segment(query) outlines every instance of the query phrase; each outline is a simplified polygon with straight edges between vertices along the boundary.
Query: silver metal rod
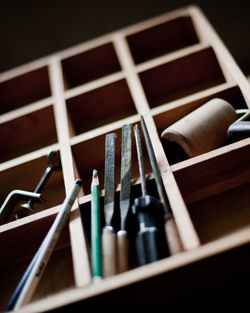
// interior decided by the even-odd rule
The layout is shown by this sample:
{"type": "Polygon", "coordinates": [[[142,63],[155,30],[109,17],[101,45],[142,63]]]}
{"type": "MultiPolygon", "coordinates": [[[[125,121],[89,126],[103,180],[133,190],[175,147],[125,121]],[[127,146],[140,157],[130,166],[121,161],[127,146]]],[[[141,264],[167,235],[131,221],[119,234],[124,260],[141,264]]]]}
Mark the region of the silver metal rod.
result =
{"type": "Polygon", "coordinates": [[[137,153],[138,159],[138,163],[140,175],[141,181],[141,186],[142,196],[146,196],[147,194],[147,190],[145,173],[143,157],[142,152],[141,142],[139,129],[137,124],[134,127],[134,133],[136,144],[137,153]]]}

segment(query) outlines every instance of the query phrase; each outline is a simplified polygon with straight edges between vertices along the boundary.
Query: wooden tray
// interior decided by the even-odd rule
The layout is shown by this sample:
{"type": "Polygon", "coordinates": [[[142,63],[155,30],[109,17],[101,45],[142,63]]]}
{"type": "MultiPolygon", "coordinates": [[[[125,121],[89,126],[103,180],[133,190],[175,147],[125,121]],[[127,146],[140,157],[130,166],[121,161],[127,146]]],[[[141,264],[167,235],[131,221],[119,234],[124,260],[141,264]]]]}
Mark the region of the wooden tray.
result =
{"type": "MultiPolygon", "coordinates": [[[[53,221],[65,196],[77,176],[83,179],[83,186],[76,208],[72,210],[71,218],[58,243],[44,275],[30,304],[18,311],[23,312],[96,310],[100,307],[110,307],[109,311],[117,311],[117,305],[130,310],[131,304],[138,309],[160,309],[193,299],[203,291],[218,287],[229,281],[249,275],[250,212],[248,208],[249,202],[250,164],[248,158],[250,139],[244,139],[190,159],[170,165],[159,136],[162,130],[210,99],[220,97],[230,102],[236,108],[249,108],[250,90],[247,80],[199,8],[190,6],[115,32],[12,70],[0,75],[0,145],[0,169],[1,203],[12,189],[33,190],[47,165],[46,155],[50,149],[59,149],[62,163],[62,171],[53,176],[46,190],[46,201],[36,214],[0,226],[0,295],[0,311],[4,308],[22,275],[53,221]],[[144,114],[167,192],[185,251],[157,262],[108,278],[97,284],[92,283],[89,259],[89,237],[90,182],[93,168],[98,168],[102,190],[103,183],[105,133],[116,132],[120,143],[122,124],[139,122],[139,114],[144,114]],[[235,265],[233,274],[230,266],[224,266],[224,262],[235,265]]],[[[132,197],[138,193],[139,178],[136,158],[133,156],[132,183],[132,197]]],[[[153,187],[150,164],[146,159],[146,171],[153,187]]],[[[119,173],[120,151],[118,147],[116,154],[119,173]]],[[[119,192],[119,176],[115,181],[119,192]]]]}

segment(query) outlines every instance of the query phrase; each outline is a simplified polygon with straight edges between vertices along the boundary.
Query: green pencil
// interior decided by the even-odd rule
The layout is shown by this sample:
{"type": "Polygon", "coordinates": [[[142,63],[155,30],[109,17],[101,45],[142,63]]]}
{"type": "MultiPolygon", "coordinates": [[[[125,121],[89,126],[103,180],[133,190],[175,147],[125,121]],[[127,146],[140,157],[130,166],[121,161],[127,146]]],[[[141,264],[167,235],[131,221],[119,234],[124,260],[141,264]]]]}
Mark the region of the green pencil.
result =
{"type": "Polygon", "coordinates": [[[99,182],[97,170],[94,170],[93,173],[91,188],[92,201],[91,202],[91,260],[92,272],[93,280],[98,280],[102,278],[102,257],[101,252],[102,254],[101,243],[101,232],[100,213],[100,209],[99,186],[99,182]]]}

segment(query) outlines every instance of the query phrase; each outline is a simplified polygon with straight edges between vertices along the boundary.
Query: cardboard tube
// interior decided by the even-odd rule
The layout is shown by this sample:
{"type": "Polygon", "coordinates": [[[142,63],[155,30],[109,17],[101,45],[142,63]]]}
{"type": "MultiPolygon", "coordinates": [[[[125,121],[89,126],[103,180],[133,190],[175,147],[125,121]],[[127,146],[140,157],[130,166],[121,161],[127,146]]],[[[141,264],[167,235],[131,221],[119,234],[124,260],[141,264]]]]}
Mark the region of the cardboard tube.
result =
{"type": "Polygon", "coordinates": [[[220,147],[225,144],[229,137],[227,133],[228,127],[238,118],[233,106],[223,99],[216,98],[209,101],[167,128],[162,132],[161,137],[167,141],[174,142],[179,145],[188,157],[193,157],[220,147]]]}

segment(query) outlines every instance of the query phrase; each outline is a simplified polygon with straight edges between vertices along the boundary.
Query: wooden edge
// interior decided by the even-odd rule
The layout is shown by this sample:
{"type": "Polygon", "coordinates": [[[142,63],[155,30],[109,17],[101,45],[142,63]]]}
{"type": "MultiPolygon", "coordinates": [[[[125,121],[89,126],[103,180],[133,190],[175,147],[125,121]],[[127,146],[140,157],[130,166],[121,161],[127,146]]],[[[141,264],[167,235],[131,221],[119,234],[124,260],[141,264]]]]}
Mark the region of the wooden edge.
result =
{"type": "Polygon", "coordinates": [[[123,79],[125,79],[125,75],[124,75],[123,71],[119,71],[119,72],[105,76],[95,80],[83,84],[65,91],[65,98],[66,100],[79,95],[96,89],[123,79]]]}
{"type": "Polygon", "coordinates": [[[51,150],[59,150],[59,143],[51,145],[45,147],[26,154],[21,156],[2,163],[0,165],[0,172],[3,171],[8,170],[8,169],[13,167],[18,166],[31,161],[47,155],[48,151],[51,150]]]}
{"type": "Polygon", "coordinates": [[[190,15],[190,10],[192,6],[165,13],[159,16],[151,18],[147,20],[140,23],[137,23],[98,37],[79,44],[69,48],[46,56],[37,60],[26,63],[22,65],[6,71],[0,74],[0,82],[5,81],[34,70],[49,65],[51,60],[55,57],[58,57],[58,61],[61,62],[62,59],[72,56],[105,44],[112,41],[111,38],[114,34],[121,33],[125,36],[139,31],[145,29],[146,26],[151,27],[166,21],[174,19],[181,15],[183,16],[190,15]]]}
{"type": "Polygon", "coordinates": [[[24,106],[19,108],[0,115],[0,124],[6,123],[7,122],[18,118],[23,116],[34,112],[45,108],[53,105],[53,99],[52,97],[48,97],[48,98],[43,99],[30,104],[24,106]]]}
{"type": "Polygon", "coordinates": [[[152,116],[149,114],[144,116],[145,122],[148,128],[149,133],[156,157],[161,173],[163,179],[163,183],[167,193],[168,197],[173,213],[178,230],[185,250],[188,250],[199,246],[200,244],[198,237],[192,222],[187,209],[172,172],[166,157],[155,126],[152,116]]]}
{"type": "Polygon", "coordinates": [[[123,71],[125,73],[129,89],[132,97],[134,101],[134,104],[137,110],[137,112],[141,114],[149,111],[149,106],[145,95],[143,89],[141,82],[135,71],[133,60],[127,42],[121,34],[117,34],[113,36],[113,41],[115,49],[123,71]]]}
{"type": "Polygon", "coordinates": [[[91,283],[92,279],[91,272],[89,252],[89,247],[88,247],[86,238],[84,235],[84,231],[81,219],[79,207],[72,212],[70,219],[69,228],[71,240],[71,248],[73,260],[73,267],[76,285],[77,286],[85,286],[91,283]]]}
{"type": "Polygon", "coordinates": [[[104,293],[109,292],[115,289],[144,280],[149,279],[154,276],[162,274],[187,265],[216,255],[224,252],[250,243],[250,226],[216,240],[209,243],[205,244],[198,248],[183,252],[159,261],[114,276],[101,281],[97,284],[92,284],[87,287],[68,290],[51,296],[47,298],[33,303],[19,310],[20,313],[24,313],[43,312],[54,309],[104,293]]]}
{"type": "Polygon", "coordinates": [[[234,150],[240,149],[240,148],[250,144],[250,138],[246,138],[244,139],[236,142],[209,152],[200,155],[181,162],[175,164],[171,166],[171,168],[172,172],[176,172],[187,167],[195,166],[195,165],[207,160],[218,157],[219,156],[231,151],[234,150]]]}
{"type": "Polygon", "coordinates": [[[225,91],[230,88],[232,88],[238,86],[236,83],[231,83],[227,82],[222,84],[221,84],[195,93],[184,97],[161,105],[151,109],[151,114],[154,116],[174,109],[180,107],[188,105],[192,102],[197,101],[203,98],[214,95],[215,94],[220,92],[225,91]]]}
{"type": "Polygon", "coordinates": [[[141,63],[135,66],[135,69],[137,73],[148,70],[155,67],[168,63],[172,62],[172,61],[180,59],[184,57],[203,50],[211,47],[212,45],[209,43],[204,43],[200,42],[202,43],[195,44],[178,50],[158,57],[153,58],[148,61],[141,63]]]}
{"type": "MultiPolygon", "coordinates": [[[[74,174],[73,158],[70,143],[70,135],[66,105],[64,98],[64,90],[62,69],[59,60],[55,57],[50,64],[49,70],[51,81],[52,93],[54,97],[55,101],[54,105],[55,113],[56,126],[58,134],[58,139],[60,146],[62,168],[66,192],[67,195],[70,191],[75,179],[74,174]]],[[[75,276],[75,282],[78,287],[84,285],[88,282],[90,275],[90,270],[89,261],[86,255],[87,253],[83,229],[81,221],[79,209],[71,215],[69,226],[71,245],[73,265],[73,268],[75,276]]]]}
{"type": "Polygon", "coordinates": [[[81,142],[87,141],[95,138],[106,133],[115,131],[122,127],[124,124],[131,123],[131,124],[135,123],[139,121],[139,116],[137,115],[132,115],[132,116],[116,121],[104,126],[99,127],[87,132],[83,133],[72,138],[71,139],[71,145],[75,145],[81,142]]]}
{"type": "MultiPolygon", "coordinates": [[[[69,113],[67,116],[69,132],[69,137],[73,137],[75,136],[75,132],[72,121],[69,115],[69,113]]],[[[73,152],[72,154],[73,167],[74,177],[75,179],[80,178],[80,176],[77,168],[76,163],[74,159],[73,152]]],[[[82,186],[78,195],[78,197],[80,197],[84,196],[84,191],[82,186]]]]}
{"type": "Polygon", "coordinates": [[[250,107],[250,95],[249,84],[246,78],[238,66],[226,47],[222,41],[216,33],[214,29],[208,20],[200,9],[196,6],[190,6],[190,13],[193,17],[194,23],[199,31],[201,36],[210,42],[213,43],[213,47],[216,53],[219,58],[222,68],[226,69],[238,84],[242,91],[244,97],[248,106],[250,107]]]}
{"type": "Polygon", "coordinates": [[[59,205],[52,208],[42,211],[38,212],[34,214],[15,221],[10,222],[0,226],[0,233],[7,232],[13,229],[15,229],[19,227],[21,227],[27,224],[38,221],[38,220],[49,217],[55,215],[59,212],[61,205],[59,205]]]}

